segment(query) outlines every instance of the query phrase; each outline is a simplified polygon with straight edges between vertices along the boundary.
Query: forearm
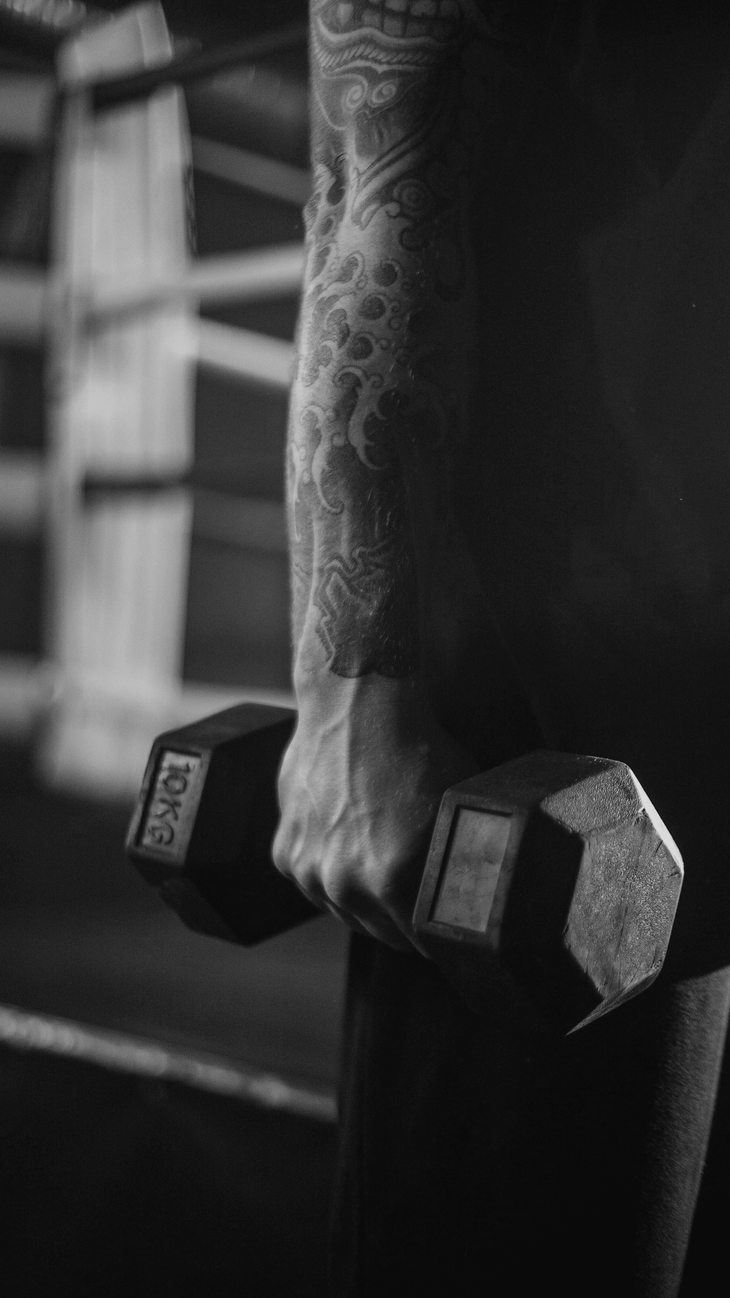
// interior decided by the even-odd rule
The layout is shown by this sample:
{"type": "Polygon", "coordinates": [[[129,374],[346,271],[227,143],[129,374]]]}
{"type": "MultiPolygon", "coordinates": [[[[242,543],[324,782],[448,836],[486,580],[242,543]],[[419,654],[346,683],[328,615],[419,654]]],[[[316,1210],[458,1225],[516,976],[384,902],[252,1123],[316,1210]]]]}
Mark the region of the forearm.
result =
{"type": "Polygon", "coordinates": [[[314,1],[312,17],[313,134],[314,196],[307,210],[307,260],[299,339],[299,359],[290,408],[288,464],[296,690],[300,696],[324,688],[328,677],[359,678],[369,675],[405,682],[419,677],[421,628],[427,618],[433,557],[448,530],[450,467],[468,425],[478,323],[466,230],[467,145],[463,123],[470,83],[462,64],[466,32],[456,3],[439,21],[413,20],[397,36],[363,24],[354,7],[314,1]]]}
{"type": "Polygon", "coordinates": [[[445,639],[458,640],[457,622],[468,605],[465,554],[451,507],[452,479],[465,450],[479,363],[477,296],[467,232],[472,216],[468,177],[479,174],[480,56],[474,26],[456,0],[312,0],[313,198],[307,209],[307,253],[297,372],[292,391],[288,447],[288,485],[294,618],[294,680],[300,719],[278,775],[282,817],[274,846],[274,861],[313,899],[354,926],[406,951],[415,943],[411,917],[433,820],[444,790],[475,772],[474,761],[453,735],[447,712],[436,705],[434,682],[449,675],[433,650],[435,625],[445,639]]]}

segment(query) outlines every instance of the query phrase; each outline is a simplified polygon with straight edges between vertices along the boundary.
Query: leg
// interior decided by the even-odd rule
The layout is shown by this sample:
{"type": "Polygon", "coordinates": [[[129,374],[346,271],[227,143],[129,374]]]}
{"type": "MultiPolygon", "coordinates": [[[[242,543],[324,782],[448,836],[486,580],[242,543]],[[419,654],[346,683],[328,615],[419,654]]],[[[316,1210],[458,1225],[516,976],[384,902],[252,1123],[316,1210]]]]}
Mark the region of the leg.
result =
{"type": "Polygon", "coordinates": [[[333,1295],[363,1298],[409,1290],[529,1294],[556,1281],[564,1298],[623,1294],[630,1298],[672,1298],[678,1290],[712,1114],[730,993],[728,970],[682,983],[662,983],[602,1022],[553,1044],[474,1019],[428,963],[356,938],[353,943],[343,1097],[341,1162],[336,1197],[333,1254],[333,1295]]]}

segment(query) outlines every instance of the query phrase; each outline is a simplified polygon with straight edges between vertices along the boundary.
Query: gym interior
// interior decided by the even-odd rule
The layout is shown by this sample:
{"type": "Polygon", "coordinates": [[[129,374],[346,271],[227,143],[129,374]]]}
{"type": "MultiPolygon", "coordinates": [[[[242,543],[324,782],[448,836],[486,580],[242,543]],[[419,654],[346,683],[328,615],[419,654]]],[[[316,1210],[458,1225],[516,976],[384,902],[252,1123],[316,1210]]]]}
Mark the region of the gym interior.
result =
{"type": "MultiPolygon", "coordinates": [[[[249,949],[186,928],[124,855],[127,828],[154,735],[242,701],[292,707],[283,463],[287,399],[302,270],[302,207],[309,193],[306,0],[167,0],[130,7],[112,0],[0,0],[0,758],[3,806],[0,881],[0,1103],[3,1270],[9,1293],[26,1294],[317,1297],[325,1292],[327,1222],[336,1148],[339,1058],[348,934],[333,918],[319,918],[249,949]],[[188,202],[174,205],[184,172],[188,202]]],[[[725,1069],[683,1287],[683,1298],[716,1292],[727,1264],[723,1229],[730,1174],[730,1072],[725,1069]]]]}

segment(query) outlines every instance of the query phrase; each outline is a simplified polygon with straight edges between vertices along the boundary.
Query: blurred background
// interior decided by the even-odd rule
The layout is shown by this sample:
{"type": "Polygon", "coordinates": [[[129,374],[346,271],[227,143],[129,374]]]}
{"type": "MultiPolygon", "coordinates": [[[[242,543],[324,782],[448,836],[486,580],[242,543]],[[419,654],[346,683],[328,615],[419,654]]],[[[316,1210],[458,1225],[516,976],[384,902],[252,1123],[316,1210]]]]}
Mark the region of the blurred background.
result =
{"type": "Polygon", "coordinates": [[[321,919],[249,952],[187,931],[125,861],[122,841],[153,735],[243,699],[291,703],[283,476],[287,391],[301,275],[302,207],[309,193],[306,1],[174,0],[158,5],[0,2],[0,744],[2,827],[0,892],[0,1102],[3,1272],[16,1293],[322,1294],[346,940],[338,925],[321,919]],[[123,77],[172,62],[185,75],[203,50],[212,52],[207,74],[131,92],[123,77]],[[94,102],[95,83],[122,95],[111,105],[94,102]]]}
{"type": "MultiPolygon", "coordinates": [[[[3,1280],[18,1294],[323,1295],[325,1238],[336,1134],[336,1097],[346,955],[345,931],[324,918],[249,951],[188,932],[123,858],[123,839],[153,735],[241,700],[292,703],[283,478],[286,405],[302,267],[302,207],[309,193],[306,0],[166,0],[129,9],[108,0],[91,7],[74,0],[0,0],[0,853],[0,1104],[3,1280]]],[[[725,1081],[683,1294],[704,1293],[722,1249],[730,1122],[725,1081]]]]}

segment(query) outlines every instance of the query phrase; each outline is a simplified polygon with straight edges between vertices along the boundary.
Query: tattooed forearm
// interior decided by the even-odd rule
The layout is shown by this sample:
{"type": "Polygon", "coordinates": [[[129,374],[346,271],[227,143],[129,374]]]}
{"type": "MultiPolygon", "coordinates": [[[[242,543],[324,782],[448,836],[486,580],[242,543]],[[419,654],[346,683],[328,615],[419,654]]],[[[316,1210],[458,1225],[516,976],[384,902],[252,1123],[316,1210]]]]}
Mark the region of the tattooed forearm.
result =
{"type": "Polygon", "coordinates": [[[428,563],[411,504],[416,478],[434,510],[443,502],[450,446],[466,426],[475,370],[476,310],[464,219],[471,103],[480,88],[470,29],[458,0],[312,0],[313,152],[315,191],[307,210],[308,256],[299,333],[299,363],[291,400],[288,462],[296,655],[299,672],[324,668],[344,677],[374,672],[400,678],[417,670],[419,606],[422,610],[428,563]]]}

